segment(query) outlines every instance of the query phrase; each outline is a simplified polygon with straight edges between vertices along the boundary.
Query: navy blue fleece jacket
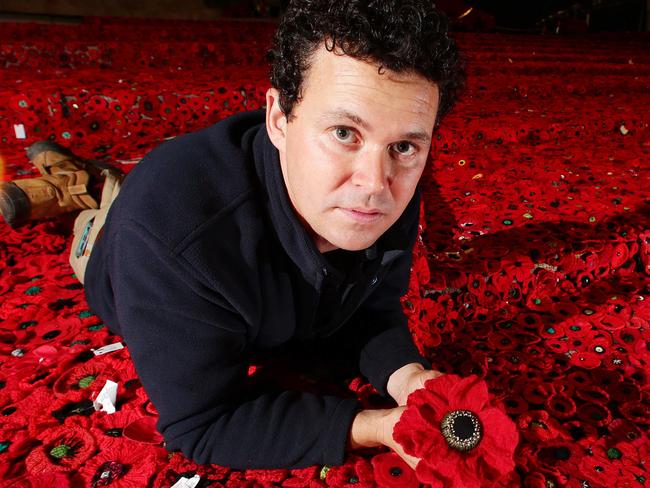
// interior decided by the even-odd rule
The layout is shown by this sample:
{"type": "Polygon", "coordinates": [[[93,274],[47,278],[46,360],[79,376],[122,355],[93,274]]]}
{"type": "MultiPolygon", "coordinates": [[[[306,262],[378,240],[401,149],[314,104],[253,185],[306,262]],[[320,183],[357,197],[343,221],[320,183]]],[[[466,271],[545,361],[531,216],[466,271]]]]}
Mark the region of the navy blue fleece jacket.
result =
{"type": "Polygon", "coordinates": [[[278,153],[267,136],[263,110],[234,116],[208,128],[166,142],[148,154],[129,175],[111,209],[101,239],[95,244],[85,276],[86,295],[91,308],[126,342],[142,384],[160,415],[158,426],[170,450],[179,450],[199,463],[212,463],[237,468],[294,468],[317,464],[342,464],[350,425],[359,406],[357,400],[295,391],[244,395],[250,356],[293,342],[317,341],[346,326],[361,332],[359,369],[384,396],[388,377],[401,366],[415,361],[428,366],[415,349],[398,299],[407,289],[413,245],[417,236],[419,197],[415,196],[400,219],[369,249],[356,253],[349,270],[336,269],[315,247],[292,208],[282,178],[278,153]]]}

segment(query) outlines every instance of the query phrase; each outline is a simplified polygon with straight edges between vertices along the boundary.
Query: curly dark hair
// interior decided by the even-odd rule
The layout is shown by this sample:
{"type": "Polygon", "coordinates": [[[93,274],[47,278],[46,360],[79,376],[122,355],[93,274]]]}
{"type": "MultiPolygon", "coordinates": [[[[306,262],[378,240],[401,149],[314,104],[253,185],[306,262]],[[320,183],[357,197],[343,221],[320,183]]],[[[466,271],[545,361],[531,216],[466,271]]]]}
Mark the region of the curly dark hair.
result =
{"type": "Polygon", "coordinates": [[[414,72],[437,84],[440,94],[440,101],[436,122],[437,126],[440,118],[451,110],[465,82],[465,64],[458,52],[455,42],[448,36],[448,21],[446,15],[437,10],[432,0],[292,0],[289,5],[280,23],[268,55],[271,65],[270,79],[272,84],[280,93],[280,106],[284,114],[290,119],[294,105],[300,101],[303,79],[310,66],[311,56],[323,43],[330,52],[335,49],[357,59],[378,64],[380,72],[385,69],[397,72],[414,72]]]}

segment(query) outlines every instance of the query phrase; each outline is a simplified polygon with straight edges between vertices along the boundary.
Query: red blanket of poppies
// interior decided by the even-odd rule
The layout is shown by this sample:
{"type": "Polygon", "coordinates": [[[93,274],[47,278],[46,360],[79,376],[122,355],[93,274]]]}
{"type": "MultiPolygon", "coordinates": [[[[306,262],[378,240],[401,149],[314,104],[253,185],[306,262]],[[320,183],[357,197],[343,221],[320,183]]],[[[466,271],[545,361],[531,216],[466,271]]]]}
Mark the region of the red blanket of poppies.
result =
{"type": "MultiPolygon", "coordinates": [[[[646,34],[570,38],[463,34],[457,38],[468,59],[468,87],[455,111],[444,119],[434,138],[433,161],[423,176],[424,206],[422,242],[417,245],[410,289],[403,302],[416,343],[437,369],[462,376],[479,375],[518,426],[520,442],[515,451],[516,470],[503,486],[648,486],[650,402],[648,367],[650,340],[650,37],[646,34]]],[[[343,467],[316,466],[305,470],[235,471],[215,466],[198,466],[177,453],[169,456],[150,426],[155,412],[142,388],[126,350],[95,357],[91,349],[119,341],[87,307],[82,290],[69,268],[70,221],[35,223],[15,231],[0,222],[0,478],[2,486],[170,486],[180,478],[200,475],[202,486],[418,486],[414,476],[382,450],[351,454],[343,467]],[[108,378],[119,384],[117,414],[94,412],[91,400],[108,378]]],[[[263,54],[275,26],[263,23],[207,23],[90,19],[80,26],[2,24],[0,30],[0,155],[6,180],[37,175],[24,156],[24,146],[48,138],[70,146],[81,156],[115,161],[139,158],[163,139],[202,128],[236,112],[261,107],[268,84],[263,54]]],[[[360,377],[347,386],[368,406],[377,405],[372,388],[360,377]]]]}

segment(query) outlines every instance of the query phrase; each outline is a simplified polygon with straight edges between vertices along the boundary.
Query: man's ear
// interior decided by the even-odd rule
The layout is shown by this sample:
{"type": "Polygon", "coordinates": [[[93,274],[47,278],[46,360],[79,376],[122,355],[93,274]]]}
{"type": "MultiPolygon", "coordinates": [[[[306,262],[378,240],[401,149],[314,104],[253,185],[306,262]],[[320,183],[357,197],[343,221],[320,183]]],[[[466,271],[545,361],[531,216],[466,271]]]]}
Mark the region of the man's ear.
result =
{"type": "Polygon", "coordinates": [[[286,134],[287,118],[282,111],[279,101],[280,100],[279,91],[275,88],[269,88],[266,93],[266,125],[268,134],[270,139],[276,148],[280,151],[284,151],[286,138],[286,134]]]}

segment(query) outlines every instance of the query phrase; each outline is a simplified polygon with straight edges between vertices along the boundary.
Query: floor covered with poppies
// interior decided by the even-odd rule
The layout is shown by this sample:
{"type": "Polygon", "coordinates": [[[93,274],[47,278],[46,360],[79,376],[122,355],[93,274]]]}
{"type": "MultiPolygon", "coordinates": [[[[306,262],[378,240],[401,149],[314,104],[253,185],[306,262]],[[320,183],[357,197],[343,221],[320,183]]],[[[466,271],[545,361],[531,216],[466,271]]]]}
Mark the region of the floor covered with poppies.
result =
{"type": "MultiPolygon", "coordinates": [[[[468,62],[468,85],[459,103],[434,136],[432,164],[425,170],[422,237],[416,248],[411,283],[403,303],[416,344],[438,370],[486,384],[491,404],[515,424],[517,440],[513,456],[513,470],[497,480],[485,466],[474,472],[449,460],[436,486],[617,487],[650,487],[650,387],[648,383],[650,346],[650,35],[514,36],[491,34],[459,34],[456,39],[468,62]]],[[[0,485],[20,487],[112,486],[129,487],[209,486],[364,487],[417,487],[421,481],[392,455],[381,449],[350,454],[344,466],[316,466],[299,470],[233,470],[216,466],[198,466],[178,453],[167,453],[154,427],[156,413],[139,382],[127,349],[96,355],[97,349],[120,341],[87,306],[82,289],[68,264],[72,220],[62,219],[13,229],[0,222],[0,485]],[[108,379],[118,384],[116,413],[96,412],[92,402],[108,379]]],[[[238,111],[261,108],[268,83],[264,55],[274,24],[234,22],[206,23],[91,19],[80,25],[1,24],[0,35],[0,159],[4,180],[37,176],[23,149],[37,140],[50,139],[71,147],[79,155],[118,163],[128,171],[147,151],[165,139],[206,126],[238,111]]],[[[382,404],[361,376],[344,385],[368,407],[382,404]]],[[[449,387],[445,392],[449,405],[464,406],[466,389],[449,387]]]]}

